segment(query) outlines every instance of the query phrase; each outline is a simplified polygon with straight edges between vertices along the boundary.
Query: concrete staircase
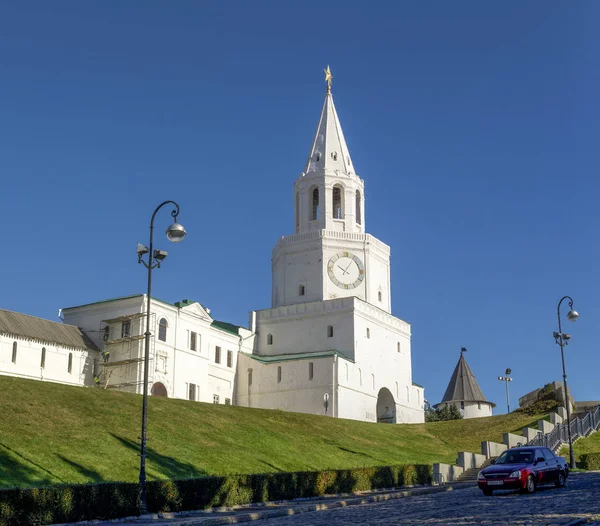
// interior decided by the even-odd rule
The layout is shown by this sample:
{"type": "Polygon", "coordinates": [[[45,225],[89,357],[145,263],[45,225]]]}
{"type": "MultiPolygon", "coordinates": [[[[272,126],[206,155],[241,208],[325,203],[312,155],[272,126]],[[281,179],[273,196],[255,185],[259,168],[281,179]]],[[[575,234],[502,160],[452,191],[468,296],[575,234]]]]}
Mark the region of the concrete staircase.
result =
{"type": "Polygon", "coordinates": [[[492,460],[495,460],[496,456],[485,461],[480,467],[470,468],[465,471],[458,477],[457,482],[471,482],[475,483],[477,481],[477,477],[480,470],[492,464],[492,460]]]}
{"type": "MultiPolygon", "coordinates": [[[[550,421],[542,419],[538,421],[538,428],[523,427],[522,436],[510,433],[503,433],[503,443],[498,443],[487,441],[481,443],[481,454],[466,452],[459,452],[455,465],[437,463],[433,465],[433,478],[434,484],[444,484],[448,482],[476,482],[478,472],[491,463],[491,459],[497,457],[506,449],[527,445],[548,447],[556,453],[565,442],[567,434],[566,411],[565,407],[558,407],[549,417],[550,421]]],[[[572,418],[570,426],[573,443],[578,439],[600,430],[600,405],[582,418],[572,418]]]]}

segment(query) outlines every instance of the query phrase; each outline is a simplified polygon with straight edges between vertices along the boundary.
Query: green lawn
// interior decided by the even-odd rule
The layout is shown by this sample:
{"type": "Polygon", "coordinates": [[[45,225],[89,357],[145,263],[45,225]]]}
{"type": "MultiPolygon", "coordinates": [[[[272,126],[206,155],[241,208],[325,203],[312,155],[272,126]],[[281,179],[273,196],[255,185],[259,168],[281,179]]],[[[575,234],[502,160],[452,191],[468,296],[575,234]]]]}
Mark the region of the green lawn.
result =
{"type": "MultiPolygon", "coordinates": [[[[586,438],[583,438],[577,441],[573,444],[574,453],[576,462],[579,462],[580,458],[580,455],[590,453],[600,453],[600,430],[591,435],[586,438]]],[[[569,457],[569,452],[568,447],[563,447],[561,450],[561,455],[567,458],[569,457]]]]}
{"type": "MultiPolygon", "coordinates": [[[[374,424],[292,413],[155,398],[150,398],[148,418],[149,455],[147,465],[149,479],[195,477],[207,474],[246,473],[332,469],[410,463],[454,462],[459,450],[480,452],[480,442],[484,440],[501,441],[503,431],[516,431],[535,420],[532,416],[514,414],[488,418],[424,424],[400,425],[374,424]]],[[[138,451],[142,396],[91,388],[80,388],[0,376],[0,487],[25,486],[96,481],[137,481],[139,465],[138,451]]]]}

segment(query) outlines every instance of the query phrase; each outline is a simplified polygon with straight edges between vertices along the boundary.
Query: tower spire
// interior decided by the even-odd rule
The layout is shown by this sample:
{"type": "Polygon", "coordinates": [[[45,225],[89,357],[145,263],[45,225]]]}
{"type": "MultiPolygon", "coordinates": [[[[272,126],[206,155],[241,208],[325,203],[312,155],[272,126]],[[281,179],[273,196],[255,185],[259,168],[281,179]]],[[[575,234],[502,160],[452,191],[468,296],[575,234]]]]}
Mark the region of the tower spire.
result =
{"type": "Polygon", "coordinates": [[[327,88],[325,99],[316,133],[313,140],[305,168],[304,173],[307,174],[318,171],[332,173],[337,172],[343,174],[355,174],[348,149],[334,104],[331,92],[332,76],[329,65],[324,71],[327,88]]]}

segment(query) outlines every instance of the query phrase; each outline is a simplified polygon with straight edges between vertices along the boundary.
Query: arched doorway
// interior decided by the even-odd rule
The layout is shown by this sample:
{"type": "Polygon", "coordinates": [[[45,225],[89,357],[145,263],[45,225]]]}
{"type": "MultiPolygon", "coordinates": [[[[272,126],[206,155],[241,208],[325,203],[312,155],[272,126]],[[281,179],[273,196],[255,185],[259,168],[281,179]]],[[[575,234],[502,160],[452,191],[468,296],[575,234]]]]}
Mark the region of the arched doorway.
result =
{"type": "Polygon", "coordinates": [[[166,388],[164,384],[160,382],[157,382],[152,385],[151,394],[152,396],[163,397],[168,397],[167,389],[166,388]]]}
{"type": "Polygon", "coordinates": [[[381,388],[378,394],[377,403],[377,423],[396,423],[396,405],[392,393],[386,388],[381,388]]]}

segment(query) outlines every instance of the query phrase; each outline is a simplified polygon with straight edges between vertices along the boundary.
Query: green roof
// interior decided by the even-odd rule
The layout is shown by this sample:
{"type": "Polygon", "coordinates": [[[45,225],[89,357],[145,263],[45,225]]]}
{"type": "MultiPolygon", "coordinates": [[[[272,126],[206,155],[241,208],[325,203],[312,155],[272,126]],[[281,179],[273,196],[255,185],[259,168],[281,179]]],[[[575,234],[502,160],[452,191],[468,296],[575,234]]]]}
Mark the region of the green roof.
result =
{"type": "MultiPolygon", "coordinates": [[[[66,310],[94,305],[98,305],[115,301],[124,300],[144,296],[144,294],[138,293],[139,294],[127,295],[129,296],[116,297],[103,300],[95,302],[88,303],[71,307],[63,308],[62,311],[66,310]]],[[[162,303],[168,305],[172,305],[171,303],[164,301],[154,297],[152,297],[152,301],[162,303]]]]}
{"type": "Polygon", "coordinates": [[[352,363],[356,363],[353,360],[336,350],[330,350],[326,351],[322,351],[302,353],[266,356],[262,355],[247,355],[262,363],[273,363],[297,360],[325,358],[332,356],[338,356],[352,363]]]}
{"type": "Polygon", "coordinates": [[[217,320],[213,320],[211,326],[232,334],[239,336],[239,328],[244,328],[233,324],[217,320]]]}

